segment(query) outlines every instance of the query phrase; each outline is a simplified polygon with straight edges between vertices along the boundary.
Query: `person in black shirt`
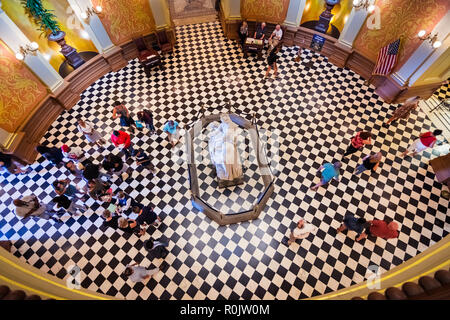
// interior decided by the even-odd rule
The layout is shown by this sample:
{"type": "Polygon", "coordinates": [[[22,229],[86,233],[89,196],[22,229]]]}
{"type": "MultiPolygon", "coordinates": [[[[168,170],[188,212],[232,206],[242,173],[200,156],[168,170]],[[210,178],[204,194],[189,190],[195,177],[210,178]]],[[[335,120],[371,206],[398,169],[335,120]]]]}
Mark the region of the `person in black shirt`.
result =
{"type": "Polygon", "coordinates": [[[109,155],[105,157],[105,159],[102,164],[104,169],[108,171],[109,174],[114,174],[118,175],[120,180],[122,181],[126,179],[127,178],[129,174],[125,173],[127,172],[129,168],[123,161],[121,157],[113,154],[109,154],[109,155]]]}
{"type": "Polygon", "coordinates": [[[267,57],[268,68],[266,72],[265,77],[266,78],[268,77],[271,69],[272,67],[274,70],[274,78],[278,77],[277,76],[277,70],[278,70],[276,62],[278,58],[278,56],[277,55],[280,49],[280,46],[277,46],[270,52],[268,58],[267,57]]]}
{"type": "Polygon", "coordinates": [[[146,168],[152,172],[154,175],[156,171],[155,168],[155,167],[151,162],[150,158],[144,151],[140,150],[138,150],[134,155],[134,156],[136,160],[136,164],[140,169],[145,168],[146,168]]]}
{"type": "Polygon", "coordinates": [[[133,212],[139,215],[138,216],[136,220],[136,221],[139,225],[144,226],[152,225],[156,227],[159,226],[160,221],[161,223],[161,218],[154,212],[153,208],[146,206],[142,208],[141,208],[137,206],[133,207],[133,212]]]}
{"type": "Polygon", "coordinates": [[[118,221],[121,216],[117,215],[112,216],[114,215],[108,210],[104,210],[102,217],[103,217],[105,221],[103,222],[102,226],[111,228],[116,229],[120,226],[118,226],[118,221]]]}
{"type": "Polygon", "coordinates": [[[62,163],[64,157],[61,148],[54,147],[50,148],[46,146],[40,145],[36,147],[36,151],[40,153],[43,157],[55,165],[58,165],[62,163]]]}
{"type": "Polygon", "coordinates": [[[382,158],[382,156],[381,151],[377,153],[372,155],[369,155],[364,158],[363,159],[363,163],[356,168],[355,173],[356,174],[358,175],[367,170],[371,170],[373,173],[377,169],[382,158]]]}
{"type": "Polygon", "coordinates": [[[104,177],[108,180],[109,180],[113,177],[111,175],[104,173],[100,171],[100,166],[92,163],[87,163],[85,166],[82,174],[85,181],[89,181],[94,179],[98,179],[102,177],[104,177]]]}
{"type": "Polygon", "coordinates": [[[126,233],[133,234],[140,236],[144,235],[146,230],[145,229],[141,229],[140,227],[135,220],[122,217],[121,216],[118,220],[118,225],[119,229],[126,233]]]}
{"type": "Polygon", "coordinates": [[[54,198],[53,201],[57,206],[57,208],[63,208],[69,213],[73,215],[80,215],[76,213],[78,212],[77,211],[83,212],[83,211],[87,210],[87,207],[83,205],[77,205],[74,201],[70,200],[67,196],[63,195],[61,195],[54,198]]]}
{"type": "Polygon", "coordinates": [[[266,26],[267,25],[263,22],[258,26],[256,32],[255,30],[254,37],[252,38],[263,40],[265,36],[266,26]]]}

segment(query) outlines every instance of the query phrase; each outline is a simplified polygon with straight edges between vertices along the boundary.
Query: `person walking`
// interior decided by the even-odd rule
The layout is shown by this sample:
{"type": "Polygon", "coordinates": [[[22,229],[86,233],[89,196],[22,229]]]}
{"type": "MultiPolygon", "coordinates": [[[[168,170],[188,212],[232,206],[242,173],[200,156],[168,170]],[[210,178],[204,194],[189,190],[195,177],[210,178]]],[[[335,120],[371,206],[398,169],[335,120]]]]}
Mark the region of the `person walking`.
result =
{"type": "Polygon", "coordinates": [[[168,255],[169,251],[167,250],[168,244],[167,242],[160,238],[154,241],[151,238],[145,242],[144,246],[148,251],[151,256],[151,258],[155,258],[158,259],[163,258],[163,259],[168,255]]]}
{"type": "Polygon", "coordinates": [[[102,137],[99,132],[95,130],[95,128],[93,124],[80,118],[78,118],[78,123],[77,127],[78,129],[85,137],[89,142],[89,143],[97,145],[99,147],[103,146],[106,142],[102,137]]]}
{"type": "Polygon", "coordinates": [[[131,265],[127,265],[125,270],[122,275],[133,282],[145,282],[149,279],[159,271],[159,268],[148,269],[144,267],[138,265],[138,263],[135,263],[131,265]]]}
{"type": "Polygon", "coordinates": [[[278,46],[273,49],[270,52],[267,59],[268,67],[265,76],[266,79],[267,77],[268,79],[271,68],[273,68],[274,72],[274,78],[276,78],[278,74],[278,70],[277,63],[278,55],[277,55],[280,49],[280,46],[278,46]]]}
{"type": "Polygon", "coordinates": [[[153,115],[150,110],[146,109],[145,109],[141,111],[137,112],[138,120],[145,124],[150,133],[152,134],[156,133],[156,130],[153,123],[153,115]]]}
{"type": "Polygon", "coordinates": [[[363,163],[358,166],[355,171],[355,174],[358,175],[367,170],[372,170],[370,171],[375,172],[381,162],[382,156],[381,152],[379,152],[372,155],[367,155],[367,156],[363,158],[363,163]]]}
{"type": "Polygon", "coordinates": [[[131,156],[134,152],[135,152],[132,146],[130,135],[123,131],[120,131],[114,130],[111,136],[111,140],[113,144],[117,147],[120,147],[121,149],[125,154],[127,161],[131,156]]]}
{"type": "Polygon", "coordinates": [[[121,102],[115,100],[112,118],[115,119],[119,117],[120,119],[120,125],[123,127],[129,127],[132,131],[130,132],[134,133],[136,128],[136,124],[135,122],[130,115],[129,111],[128,110],[121,102]]]}
{"type": "Polygon", "coordinates": [[[401,119],[407,120],[410,116],[411,112],[417,108],[420,101],[420,96],[417,96],[407,99],[404,104],[396,109],[393,114],[391,118],[386,122],[386,125],[388,125],[392,122],[401,119]]]}
{"type": "Polygon", "coordinates": [[[172,147],[176,147],[174,146],[179,142],[180,136],[180,131],[178,122],[171,120],[169,120],[164,126],[163,131],[167,133],[169,142],[172,144],[172,147]]]}
{"type": "Polygon", "coordinates": [[[410,155],[413,157],[419,153],[427,149],[428,148],[433,148],[433,147],[437,141],[436,137],[442,134],[442,130],[437,129],[432,132],[426,132],[420,135],[420,137],[413,142],[402,154],[402,158],[408,155],[410,155]]]}
{"type": "Polygon", "coordinates": [[[365,229],[367,225],[367,221],[363,218],[357,218],[352,215],[353,214],[347,213],[344,218],[343,224],[337,229],[337,233],[339,233],[347,229],[353,231],[357,232],[356,241],[360,241],[362,239],[367,237],[367,234],[365,233],[365,229]]]}
{"type": "Polygon", "coordinates": [[[312,232],[316,232],[318,228],[311,224],[306,222],[305,222],[301,217],[296,226],[291,232],[289,239],[284,239],[283,243],[289,246],[290,245],[295,241],[298,239],[303,239],[308,237],[312,232]]]}
{"type": "Polygon", "coordinates": [[[319,171],[323,171],[321,173],[321,181],[317,184],[315,186],[311,187],[311,190],[316,190],[320,187],[326,185],[333,179],[334,179],[339,182],[339,170],[342,166],[340,162],[335,162],[334,164],[328,163],[326,163],[319,167],[319,171]]]}
{"type": "Polygon", "coordinates": [[[356,152],[364,147],[364,145],[370,145],[372,142],[371,137],[372,139],[372,135],[370,132],[364,131],[360,131],[362,132],[358,132],[351,140],[351,143],[344,155],[345,156],[352,154],[356,152]]]}
{"type": "Polygon", "coordinates": [[[15,199],[13,202],[16,208],[15,212],[17,216],[21,218],[21,219],[25,219],[29,217],[38,217],[43,219],[48,220],[52,218],[58,221],[60,220],[52,217],[56,213],[53,209],[53,204],[45,204],[39,201],[37,197],[33,195],[29,195],[19,199],[15,199]]]}
{"type": "Polygon", "coordinates": [[[70,200],[67,196],[63,195],[62,195],[55,197],[53,200],[54,203],[56,203],[57,208],[63,208],[69,213],[72,215],[79,215],[88,209],[86,205],[80,205],[76,204],[76,200],[70,200]],[[80,213],[77,212],[79,211],[80,213]]]}
{"type": "Polygon", "coordinates": [[[399,227],[396,221],[387,222],[382,220],[372,220],[366,222],[370,225],[369,226],[366,230],[367,231],[369,236],[373,236],[378,237],[385,239],[387,239],[398,238],[399,234],[398,229],[399,227]]]}

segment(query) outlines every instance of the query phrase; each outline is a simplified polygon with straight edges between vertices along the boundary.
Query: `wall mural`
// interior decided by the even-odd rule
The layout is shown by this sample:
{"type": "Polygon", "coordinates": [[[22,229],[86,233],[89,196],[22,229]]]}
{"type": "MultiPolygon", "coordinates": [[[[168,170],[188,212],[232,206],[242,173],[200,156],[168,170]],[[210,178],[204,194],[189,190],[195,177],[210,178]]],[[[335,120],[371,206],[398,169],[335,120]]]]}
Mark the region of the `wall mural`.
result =
{"type": "Polygon", "coordinates": [[[290,0],[241,0],[241,15],[243,19],[247,19],[261,21],[276,23],[283,23],[286,17],[289,5],[290,0]]]}
{"type": "Polygon", "coordinates": [[[94,6],[100,5],[103,9],[101,14],[99,16],[112,42],[117,45],[130,41],[132,38],[152,33],[156,30],[156,26],[148,0],[135,0],[131,1],[127,0],[93,0],[92,2],[94,6]]]}
{"type": "Polygon", "coordinates": [[[172,19],[177,19],[194,17],[208,15],[212,15],[216,14],[215,7],[215,0],[169,0],[169,6],[172,19]]]}
{"type": "MultiPolygon", "coordinates": [[[[332,16],[329,27],[326,33],[336,38],[338,38],[350,14],[353,7],[353,0],[343,0],[339,1],[336,1],[336,3],[331,11],[332,16]]],[[[307,0],[304,10],[302,15],[301,26],[312,29],[314,29],[321,13],[326,9],[326,5],[325,0],[307,0]]]]}
{"type": "Polygon", "coordinates": [[[47,89],[33,73],[22,62],[17,60],[14,53],[0,40],[0,127],[9,132],[15,132],[21,125],[25,119],[32,111],[44,98],[47,94],[47,89]]]}
{"type": "Polygon", "coordinates": [[[354,43],[354,48],[368,58],[375,62],[377,58],[379,50],[384,46],[402,36],[403,38],[399,55],[399,63],[393,72],[401,67],[411,55],[422,43],[416,36],[419,31],[423,29],[430,32],[434,27],[443,17],[450,8],[450,2],[447,0],[423,0],[419,1],[401,0],[377,0],[376,5],[380,8],[381,14],[380,30],[370,30],[364,24],[354,43]]]}
{"type": "MultiPolygon", "coordinates": [[[[36,41],[39,45],[39,50],[49,61],[52,66],[58,71],[60,66],[65,60],[64,56],[59,52],[61,48],[56,42],[49,41],[38,29],[38,26],[29,19],[24,8],[19,0],[2,0],[2,8],[12,21],[17,25],[30,41],[36,41]]],[[[42,3],[48,10],[53,10],[57,20],[61,28],[66,34],[65,41],[79,52],[88,51],[98,52],[91,40],[82,38],[83,30],[81,23],[77,18],[69,4],[66,0],[43,0],[42,3]]]]}

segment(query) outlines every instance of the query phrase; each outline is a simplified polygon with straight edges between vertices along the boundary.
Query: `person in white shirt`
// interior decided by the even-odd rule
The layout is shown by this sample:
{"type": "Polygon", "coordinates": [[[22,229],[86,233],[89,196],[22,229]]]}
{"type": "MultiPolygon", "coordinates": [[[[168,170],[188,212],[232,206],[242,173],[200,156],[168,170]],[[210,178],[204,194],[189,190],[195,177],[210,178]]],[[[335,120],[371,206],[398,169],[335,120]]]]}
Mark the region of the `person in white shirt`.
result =
{"type": "Polygon", "coordinates": [[[293,229],[290,235],[289,239],[286,244],[291,245],[295,240],[299,239],[303,239],[309,236],[312,232],[316,232],[317,228],[313,225],[304,221],[301,217],[295,229],[293,229]]]}
{"type": "Polygon", "coordinates": [[[275,29],[272,33],[268,40],[268,43],[270,47],[270,50],[277,46],[283,35],[283,32],[280,25],[276,25],[275,29]]]}

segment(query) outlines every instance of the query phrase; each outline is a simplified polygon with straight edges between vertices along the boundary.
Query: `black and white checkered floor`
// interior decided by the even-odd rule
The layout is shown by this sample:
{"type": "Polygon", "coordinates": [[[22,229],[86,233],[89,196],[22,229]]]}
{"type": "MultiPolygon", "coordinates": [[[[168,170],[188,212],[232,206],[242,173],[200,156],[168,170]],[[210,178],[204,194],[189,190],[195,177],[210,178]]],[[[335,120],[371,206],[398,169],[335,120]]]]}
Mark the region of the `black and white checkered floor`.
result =
{"type": "MultiPolygon", "coordinates": [[[[102,207],[91,199],[86,204],[91,208],[81,216],[67,219],[64,224],[40,220],[19,221],[12,210],[12,200],[26,194],[33,194],[48,202],[54,195],[51,184],[55,179],[68,177],[66,169],[54,167],[41,159],[31,167],[35,170],[27,176],[9,176],[3,172],[0,195],[0,239],[12,239],[14,254],[35,267],[61,278],[67,277],[66,268],[75,264],[82,269],[82,287],[121,298],[137,299],[299,299],[326,293],[361,282],[372,274],[367,267],[374,265],[386,271],[418,254],[449,233],[448,201],[440,197],[442,185],[436,182],[428,160],[434,156],[429,150],[414,158],[403,159],[398,155],[423,131],[434,128],[422,111],[385,129],[381,124],[395,108],[385,103],[352,71],[335,67],[321,56],[310,70],[295,61],[297,48],[284,48],[279,61],[280,77],[275,80],[264,80],[266,62],[252,57],[245,61],[235,42],[224,38],[218,22],[184,26],[177,28],[178,44],[175,56],[165,58],[165,71],[155,71],[149,79],[135,60],[118,72],[106,75],[86,90],[77,106],[61,115],[43,139],[43,143],[59,146],[64,143],[80,146],[96,160],[114,149],[110,143],[104,152],[88,146],[76,128],[76,117],[83,116],[102,129],[106,137],[120,125],[111,118],[112,102],[117,99],[125,102],[134,115],[142,107],[149,106],[155,115],[158,135],[149,136],[145,129],[132,138],[135,145],[151,153],[158,172],[154,178],[145,171],[135,171],[131,180],[121,183],[114,179],[113,190],[123,190],[144,204],[152,203],[164,221],[158,230],[150,230],[153,238],[163,236],[170,241],[170,253],[164,261],[147,259],[143,243],[149,236],[124,235],[121,231],[100,229],[102,207]],[[191,122],[202,104],[212,107],[223,105],[228,98],[244,113],[257,113],[259,129],[279,133],[278,164],[273,167],[276,183],[275,191],[258,220],[220,227],[193,208],[190,202],[187,166],[172,159],[172,152],[161,129],[167,119],[176,119],[183,125],[191,122]],[[401,226],[400,238],[395,240],[371,239],[355,242],[353,234],[335,234],[346,211],[371,219],[395,219],[401,226]],[[357,130],[371,130],[376,136],[372,147],[343,160],[342,179],[314,192],[308,188],[319,180],[317,170],[322,163],[339,160],[357,130]],[[121,277],[124,267],[131,262],[139,262],[142,266],[162,265],[162,270],[145,284],[132,282],[121,277]],[[288,247],[280,242],[295,224],[300,216],[319,228],[315,234],[288,247]],[[366,153],[381,150],[385,160],[375,174],[355,176],[351,173],[366,153]]],[[[207,186],[203,191],[220,206],[236,205],[240,196],[251,203],[253,195],[244,189],[233,198],[207,186]]]]}

